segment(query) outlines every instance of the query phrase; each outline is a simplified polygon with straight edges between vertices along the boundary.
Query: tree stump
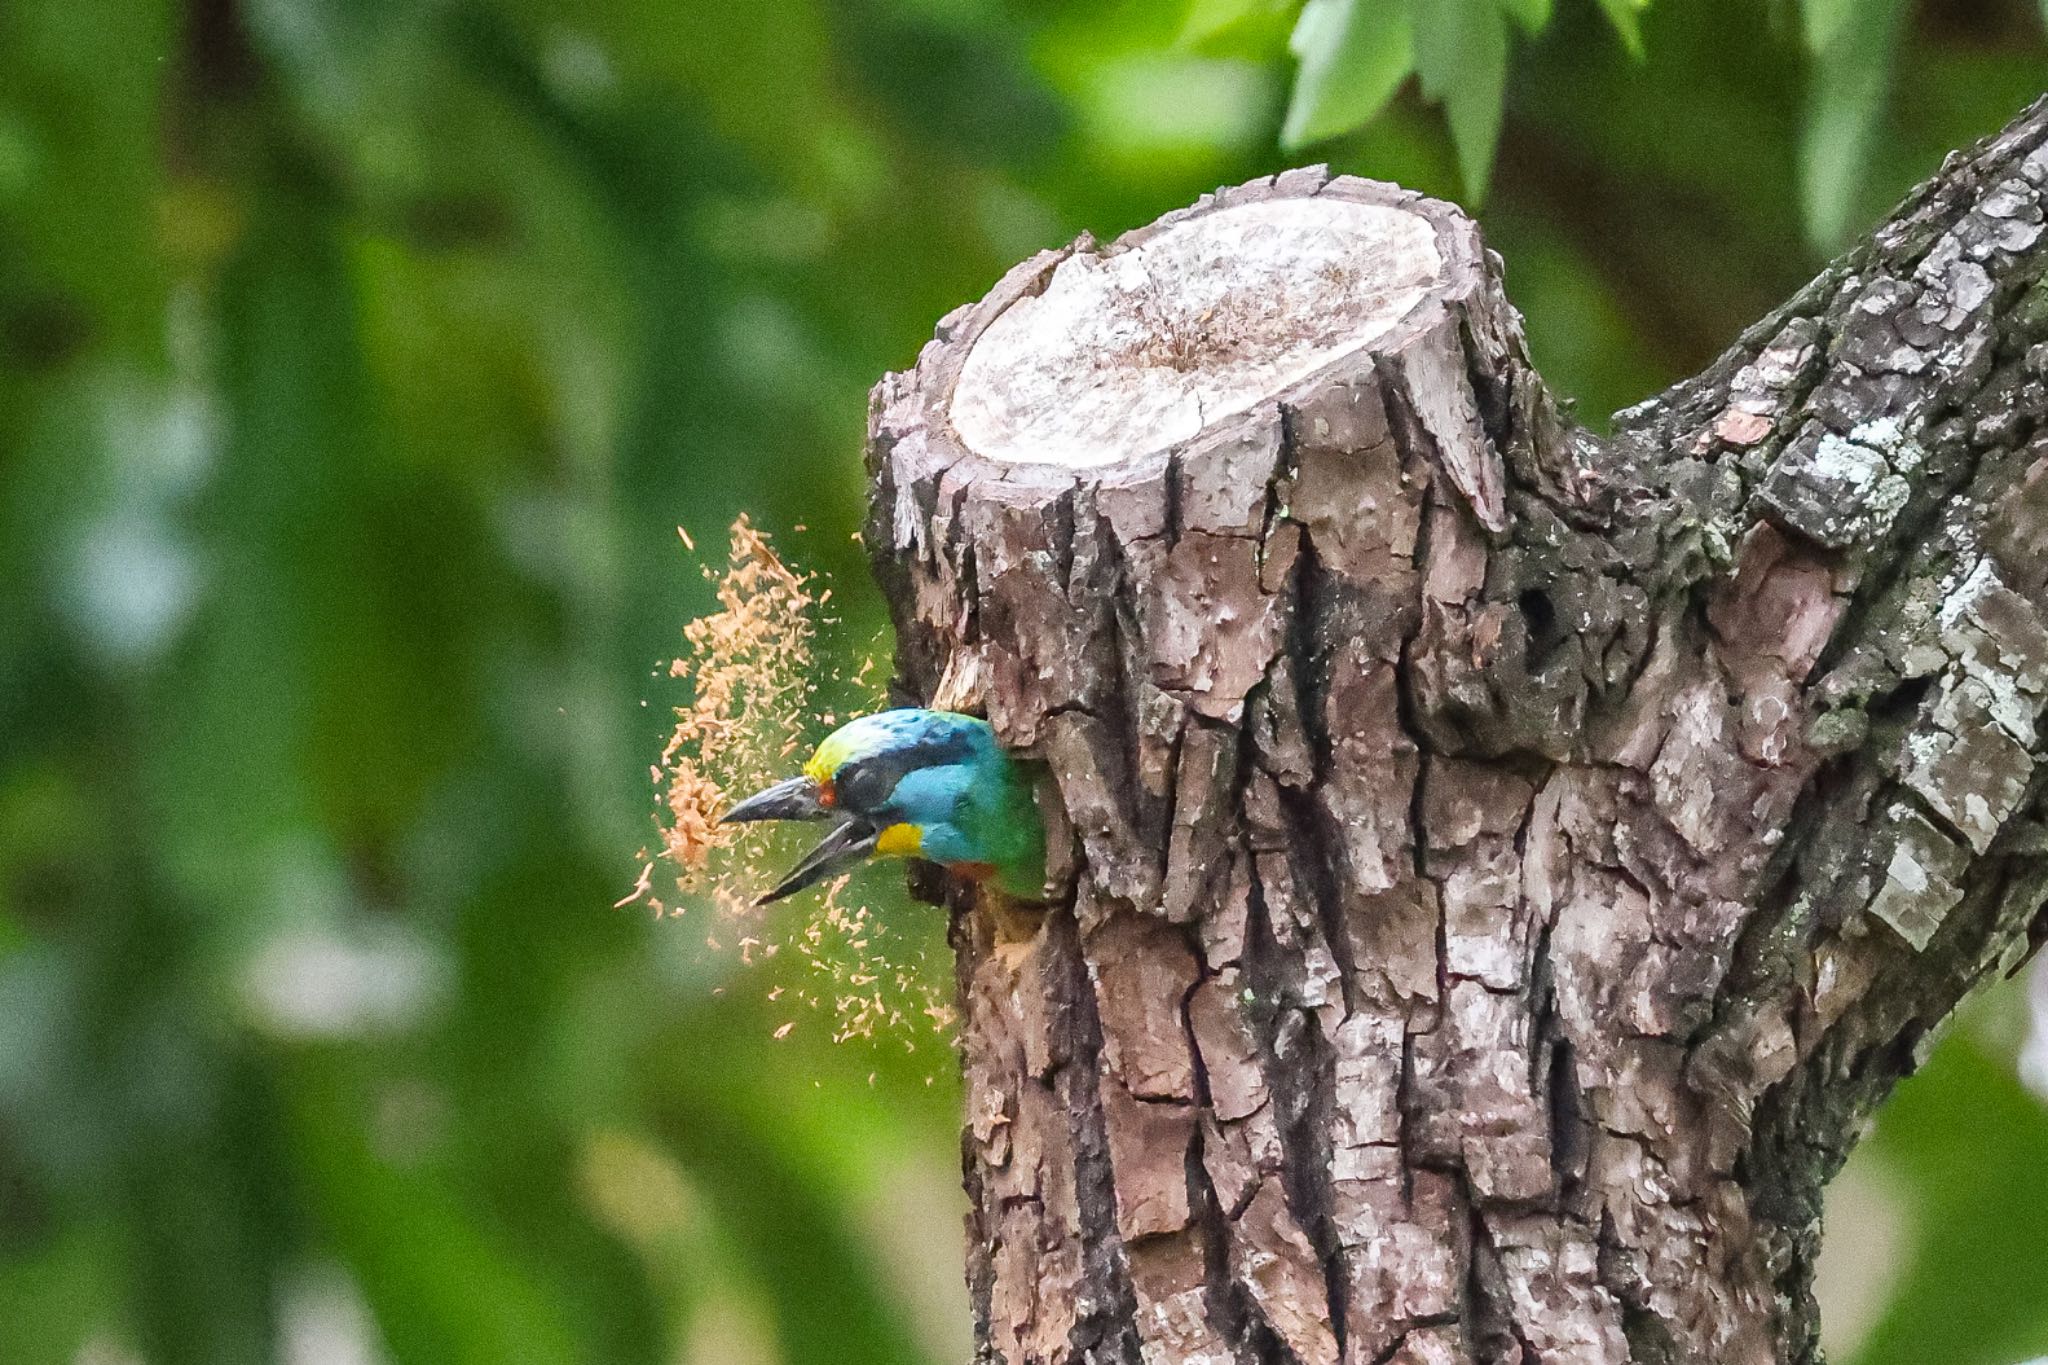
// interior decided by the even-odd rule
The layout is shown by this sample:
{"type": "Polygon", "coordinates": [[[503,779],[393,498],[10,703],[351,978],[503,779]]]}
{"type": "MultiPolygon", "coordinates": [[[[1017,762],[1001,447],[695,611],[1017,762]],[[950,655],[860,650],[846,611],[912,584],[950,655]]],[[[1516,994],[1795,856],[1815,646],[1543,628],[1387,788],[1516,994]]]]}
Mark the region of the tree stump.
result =
{"type": "Polygon", "coordinates": [[[1046,763],[1052,906],[1024,913],[951,890],[962,1010],[969,1271],[981,1361],[1364,1365],[1376,1362],[1810,1360],[1819,1197],[1869,1113],[1968,989],[2026,954],[2048,884],[2040,713],[2048,697],[2048,286],[2042,285],[2048,103],[1924,185],[1893,219],[1700,375],[1593,434],[1566,419],[1532,368],[1496,260],[1458,210],[1390,186],[1304,169],[1220,192],[1103,247],[1085,239],[1021,264],[874,393],[868,455],[875,488],[869,542],[897,620],[900,684],[918,700],[985,712],[1007,744],[1046,763]]]}

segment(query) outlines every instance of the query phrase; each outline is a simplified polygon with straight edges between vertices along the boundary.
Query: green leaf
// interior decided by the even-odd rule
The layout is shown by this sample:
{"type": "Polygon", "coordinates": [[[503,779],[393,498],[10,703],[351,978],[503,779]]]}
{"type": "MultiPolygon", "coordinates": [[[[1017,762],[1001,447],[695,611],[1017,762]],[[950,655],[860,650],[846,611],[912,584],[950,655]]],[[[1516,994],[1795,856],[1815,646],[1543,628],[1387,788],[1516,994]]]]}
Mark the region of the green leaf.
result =
{"type": "Polygon", "coordinates": [[[132,1254],[112,1227],[74,1224],[46,1241],[33,1240],[0,1260],[0,1358],[23,1365],[64,1365],[77,1360],[95,1325],[107,1319],[119,1303],[115,1289],[125,1262],[132,1254]]]}
{"type": "Polygon", "coordinates": [[[1857,0],[1801,0],[1801,10],[1803,34],[1808,51],[1818,53],[1830,45],[1857,11],[1857,0]]]}
{"type": "MultiPolygon", "coordinates": [[[[1879,1112],[1875,1136],[1851,1160],[1882,1163],[1904,1182],[1915,1215],[1907,1242],[1878,1252],[1905,1265],[1869,1337],[1849,1360],[1855,1365],[2002,1365],[2048,1352],[2048,1311],[2039,1292],[2041,1249],[2048,1234],[2048,1186],[2038,1176],[2048,1158],[2048,1113],[2015,1078],[2008,1043],[1991,1044],[1974,1029],[1959,1028],[1947,1033],[1922,1071],[1905,1081],[1879,1112]]],[[[2020,982],[1995,985],[1990,995],[2018,996],[2020,982]]]]}
{"type": "Polygon", "coordinates": [[[1180,47],[1196,47],[1253,20],[1279,15],[1289,7],[1293,0],[1189,0],[1186,14],[1176,41],[1180,47]]]}
{"type": "Polygon", "coordinates": [[[1863,188],[1872,140],[1882,114],[1907,0],[1869,0],[1858,8],[1853,22],[1838,22],[1826,46],[1815,53],[1800,148],[1802,210],[1809,241],[1823,252],[1839,246],[1850,230],[1858,196],[1863,188]]]}
{"type": "Polygon", "coordinates": [[[515,1360],[540,1365],[568,1365],[582,1357],[560,1304],[490,1216],[472,1206],[458,1186],[438,1171],[393,1162],[379,1153],[366,1116],[375,1112],[367,1082],[339,1055],[307,1056],[287,1088],[288,1132],[304,1197],[324,1236],[355,1276],[394,1360],[479,1365],[515,1360]]]}
{"type": "Polygon", "coordinates": [[[1646,55],[1639,22],[1640,12],[1647,7],[1647,0],[1599,0],[1601,7],[1631,56],[1640,62],[1646,55]]]}
{"type": "Polygon", "coordinates": [[[1529,34],[1539,33],[1548,25],[1554,10],[1553,0],[1499,0],[1500,8],[1529,34]]]}
{"type": "Polygon", "coordinates": [[[1282,146],[1293,149],[1349,131],[1369,121],[1384,107],[1414,66],[1414,44],[1409,9],[1397,0],[1308,0],[1289,42],[1300,66],[1281,135],[1282,146]]]}
{"type": "Polygon", "coordinates": [[[663,1075],[649,1067],[646,1102],[651,1131],[679,1156],[684,1168],[700,1183],[713,1214],[764,1285],[786,1360],[888,1365],[924,1359],[911,1336],[905,1305],[874,1261],[862,1258],[844,1210],[852,1205],[850,1183],[861,1178],[860,1159],[882,1145],[862,1121],[877,1117],[855,1092],[832,1104],[791,1094],[794,1066],[770,1062],[760,1048],[762,1034],[707,1028],[695,1021],[652,1041],[654,1057],[691,1056],[697,1064],[663,1075]],[[749,1087],[728,1087],[718,1078],[736,1073],[753,1077],[749,1087]]]}
{"type": "Polygon", "coordinates": [[[1415,0],[1415,64],[1425,95],[1443,102],[1469,200],[1476,204],[1483,199],[1501,126],[1508,48],[1506,22],[1495,0],[1415,0]]]}

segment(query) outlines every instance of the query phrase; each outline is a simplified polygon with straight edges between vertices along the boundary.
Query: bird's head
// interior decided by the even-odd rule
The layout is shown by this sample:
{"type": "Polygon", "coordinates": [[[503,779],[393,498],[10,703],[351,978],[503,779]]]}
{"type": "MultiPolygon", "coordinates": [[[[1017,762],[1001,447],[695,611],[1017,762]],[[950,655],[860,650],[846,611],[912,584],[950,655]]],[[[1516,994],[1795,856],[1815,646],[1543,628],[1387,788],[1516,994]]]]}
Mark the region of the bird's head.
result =
{"type": "Polygon", "coordinates": [[[980,877],[1025,867],[1034,853],[1042,864],[1042,838],[1028,792],[986,721],[955,713],[904,707],[856,719],[828,735],[799,773],[740,802],[721,816],[721,823],[773,820],[835,820],[835,825],[759,903],[771,903],[872,857],[922,856],[967,876],[980,877]]]}

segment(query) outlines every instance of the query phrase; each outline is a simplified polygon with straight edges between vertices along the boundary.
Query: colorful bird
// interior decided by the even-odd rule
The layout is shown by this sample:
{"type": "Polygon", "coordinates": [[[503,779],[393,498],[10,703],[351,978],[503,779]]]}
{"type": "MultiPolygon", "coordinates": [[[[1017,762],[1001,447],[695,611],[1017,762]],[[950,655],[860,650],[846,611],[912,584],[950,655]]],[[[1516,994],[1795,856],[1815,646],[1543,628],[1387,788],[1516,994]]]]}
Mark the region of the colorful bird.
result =
{"type": "Polygon", "coordinates": [[[1044,895],[1044,833],[1026,772],[1002,749],[987,721],[963,714],[905,707],[858,718],[825,738],[801,773],[739,802],[719,822],[839,819],[839,823],[759,903],[773,902],[872,857],[921,857],[973,881],[990,881],[1015,899],[1036,901],[1044,895]]]}

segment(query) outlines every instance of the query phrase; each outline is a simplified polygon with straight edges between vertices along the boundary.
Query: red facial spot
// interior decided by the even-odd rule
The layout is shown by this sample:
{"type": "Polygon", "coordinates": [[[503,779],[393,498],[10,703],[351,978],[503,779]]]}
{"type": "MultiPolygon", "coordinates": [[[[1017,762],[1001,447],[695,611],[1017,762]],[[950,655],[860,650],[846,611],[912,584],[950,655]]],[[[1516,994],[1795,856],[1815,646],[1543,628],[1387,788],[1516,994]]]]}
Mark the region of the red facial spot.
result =
{"type": "Polygon", "coordinates": [[[836,793],[832,784],[828,781],[820,784],[817,798],[820,806],[828,809],[834,807],[836,803],[836,793]]]}

